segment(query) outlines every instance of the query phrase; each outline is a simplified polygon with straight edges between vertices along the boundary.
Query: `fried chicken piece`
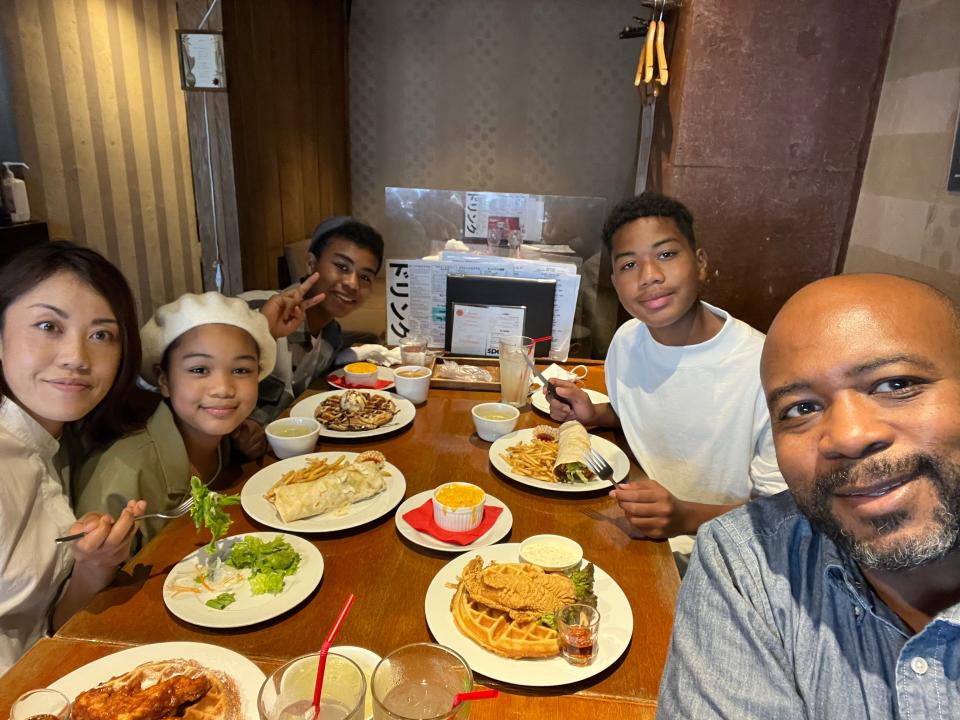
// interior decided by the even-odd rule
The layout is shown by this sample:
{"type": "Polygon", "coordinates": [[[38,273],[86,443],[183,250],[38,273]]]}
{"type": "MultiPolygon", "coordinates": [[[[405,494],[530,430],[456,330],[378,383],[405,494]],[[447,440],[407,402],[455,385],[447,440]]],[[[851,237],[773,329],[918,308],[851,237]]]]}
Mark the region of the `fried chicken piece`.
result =
{"type": "Polygon", "coordinates": [[[177,675],[145,689],[102,687],[92,689],[79,695],[75,701],[72,710],[72,720],[162,720],[174,715],[181,706],[199,700],[211,689],[211,681],[204,676],[192,677],[177,675]]]}
{"type": "Polygon", "coordinates": [[[506,612],[512,619],[526,622],[538,620],[545,614],[556,612],[563,605],[573,602],[576,596],[574,584],[568,577],[557,573],[547,573],[540,567],[525,563],[491,564],[484,569],[482,559],[478,556],[464,567],[461,579],[464,587],[472,600],[493,609],[506,612]]]}

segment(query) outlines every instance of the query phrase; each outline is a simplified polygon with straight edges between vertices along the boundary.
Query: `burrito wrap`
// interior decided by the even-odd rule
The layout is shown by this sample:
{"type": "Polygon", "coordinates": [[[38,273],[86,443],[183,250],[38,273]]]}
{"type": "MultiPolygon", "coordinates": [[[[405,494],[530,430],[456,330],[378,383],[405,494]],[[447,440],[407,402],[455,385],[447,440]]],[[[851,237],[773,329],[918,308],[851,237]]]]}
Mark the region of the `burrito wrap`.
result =
{"type": "Polygon", "coordinates": [[[576,421],[567,421],[560,426],[558,432],[558,448],[556,460],[554,464],[554,473],[560,482],[586,482],[589,474],[585,464],[585,458],[591,447],[589,436],[583,425],[576,421]]]}
{"type": "Polygon", "coordinates": [[[351,504],[375,496],[386,488],[382,464],[369,461],[354,462],[339,470],[315,481],[278,486],[274,489],[275,495],[272,501],[283,521],[287,522],[318,515],[345,508],[351,504]]]}

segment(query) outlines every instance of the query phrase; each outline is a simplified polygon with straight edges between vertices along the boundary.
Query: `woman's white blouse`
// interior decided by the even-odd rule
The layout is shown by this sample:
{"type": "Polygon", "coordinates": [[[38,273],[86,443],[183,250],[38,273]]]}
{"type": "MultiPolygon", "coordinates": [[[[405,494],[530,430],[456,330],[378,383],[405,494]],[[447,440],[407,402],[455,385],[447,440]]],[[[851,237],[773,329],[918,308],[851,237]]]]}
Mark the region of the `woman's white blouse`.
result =
{"type": "Polygon", "coordinates": [[[55,538],[65,533],[75,520],[59,474],[53,462],[60,444],[25,411],[8,398],[0,401],[0,674],[4,673],[45,631],[48,616],[62,584],[69,574],[73,561],[71,550],[54,542],[55,538]]]}

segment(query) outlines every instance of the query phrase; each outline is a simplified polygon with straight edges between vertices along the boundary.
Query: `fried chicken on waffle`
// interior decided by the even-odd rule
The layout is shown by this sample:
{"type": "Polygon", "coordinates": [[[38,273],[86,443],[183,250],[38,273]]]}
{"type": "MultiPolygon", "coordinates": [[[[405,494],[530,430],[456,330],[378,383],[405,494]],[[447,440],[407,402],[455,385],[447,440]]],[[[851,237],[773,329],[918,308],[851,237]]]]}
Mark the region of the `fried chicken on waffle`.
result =
{"type": "Polygon", "coordinates": [[[145,663],[123,675],[115,677],[77,696],[73,704],[71,717],[75,720],[165,720],[175,718],[187,718],[191,720],[240,720],[240,697],[233,680],[222,673],[210,670],[192,660],[175,659],[145,663]]]}
{"type": "Polygon", "coordinates": [[[568,577],[555,573],[547,573],[538,566],[522,563],[491,564],[484,568],[482,557],[477,556],[464,567],[451,607],[455,624],[466,636],[497,654],[513,658],[554,656],[559,652],[557,632],[539,622],[544,615],[555,613],[564,605],[573,602],[576,596],[574,584],[568,577]]]}
{"type": "Polygon", "coordinates": [[[315,410],[315,418],[328,429],[339,431],[349,431],[368,430],[381,427],[391,421],[398,411],[396,404],[387,396],[353,390],[346,391],[326,398],[315,410]]]}

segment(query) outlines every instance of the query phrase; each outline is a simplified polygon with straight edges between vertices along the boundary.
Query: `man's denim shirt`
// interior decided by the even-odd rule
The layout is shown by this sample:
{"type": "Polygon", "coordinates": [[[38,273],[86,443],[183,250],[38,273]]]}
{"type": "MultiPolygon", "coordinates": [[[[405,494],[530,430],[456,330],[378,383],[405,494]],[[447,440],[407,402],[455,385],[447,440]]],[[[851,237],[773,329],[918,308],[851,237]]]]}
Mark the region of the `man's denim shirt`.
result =
{"type": "Polygon", "coordinates": [[[657,718],[716,718],[778,720],[797,718],[876,720],[894,718],[933,720],[960,717],[960,604],[943,611],[916,636],[873,592],[855,563],[844,555],[829,538],[812,529],[788,492],[754,501],[703,526],[681,588],[669,655],[660,690],[657,718]]]}

